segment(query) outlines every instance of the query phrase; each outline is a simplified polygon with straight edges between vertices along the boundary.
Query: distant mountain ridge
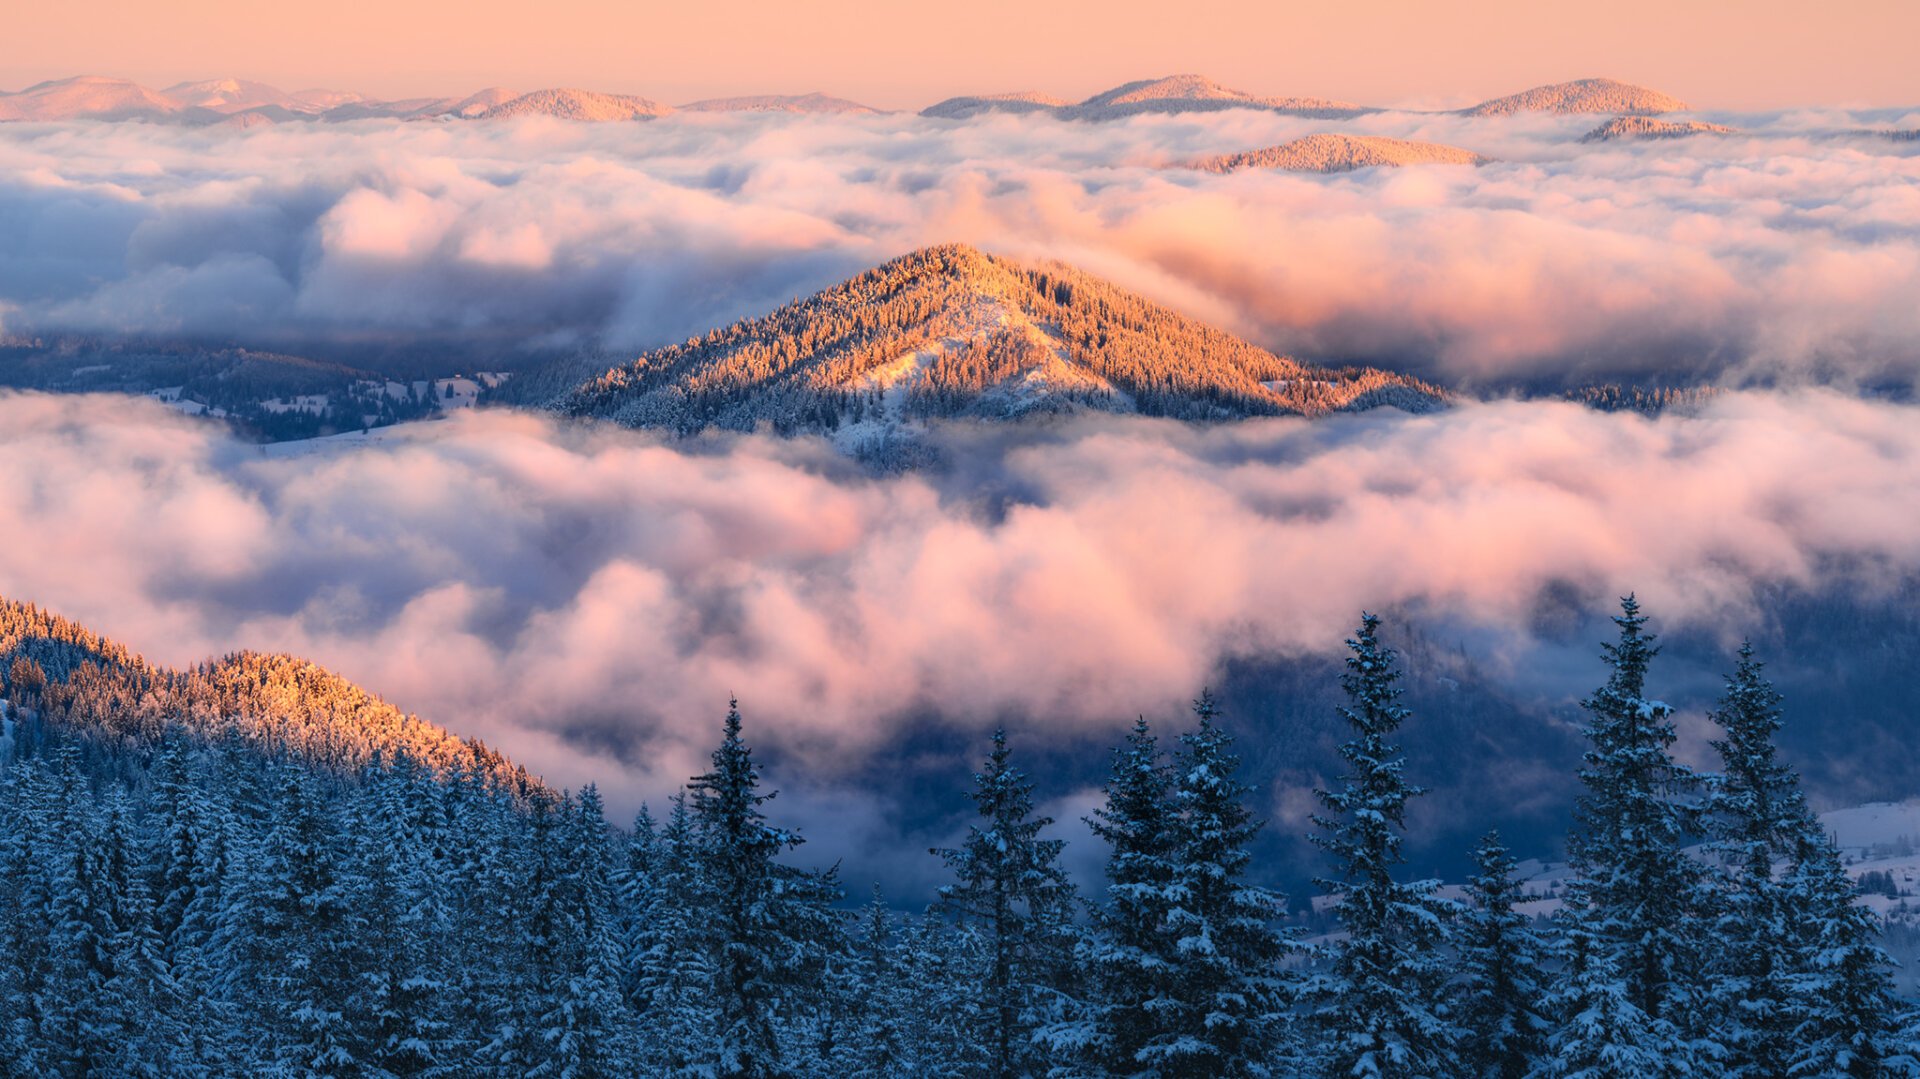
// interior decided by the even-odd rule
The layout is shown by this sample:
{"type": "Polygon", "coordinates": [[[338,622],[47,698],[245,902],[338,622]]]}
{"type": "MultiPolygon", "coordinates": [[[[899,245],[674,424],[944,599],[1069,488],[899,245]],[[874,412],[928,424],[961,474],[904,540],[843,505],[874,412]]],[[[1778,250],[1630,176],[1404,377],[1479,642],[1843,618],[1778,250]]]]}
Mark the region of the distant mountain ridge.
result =
{"type": "Polygon", "coordinates": [[[1445,403],[1442,391],[1409,377],[1363,368],[1328,370],[1285,359],[1060,263],[1024,264],[959,244],[919,250],[780,309],[598,371],[582,361],[566,361],[524,374],[503,386],[497,400],[686,435],[710,428],[745,431],[765,423],[778,433],[878,434],[934,418],[1016,419],[1035,414],[1088,410],[1207,420],[1290,414],[1311,415],[1390,404],[1419,412],[1445,403]]]}
{"type": "Polygon", "coordinates": [[[1673,121],[1635,115],[1614,117],[1586,134],[1580,141],[1586,143],[1622,140],[1675,138],[1703,134],[1736,134],[1736,129],[1728,126],[1700,121],[1673,121]]]}
{"type": "Polygon", "coordinates": [[[1063,119],[1101,121],[1143,114],[1170,114],[1238,109],[1253,109],[1324,118],[1345,118],[1373,110],[1352,103],[1312,97],[1264,97],[1225,87],[1199,74],[1181,74],[1134,81],[1096,94],[1074,105],[1049,95],[1028,92],[991,95],[973,95],[950,98],[922,110],[921,115],[935,118],[966,119],[989,113],[1048,113],[1063,119]]]}
{"type": "Polygon", "coordinates": [[[1536,87],[1514,94],[1486,101],[1464,111],[1471,116],[1505,116],[1528,112],[1569,114],[1580,113],[1607,113],[1642,115],[1686,111],[1690,108],[1685,102],[1659,91],[1607,78],[1589,78],[1536,87]]]}
{"type": "Polygon", "coordinates": [[[1478,165],[1489,160],[1476,152],[1446,145],[1373,136],[1363,136],[1320,132],[1278,146],[1202,159],[1193,166],[1204,171],[1224,173],[1244,168],[1260,168],[1307,172],[1336,173],[1371,167],[1396,167],[1421,164],[1478,165]]]}

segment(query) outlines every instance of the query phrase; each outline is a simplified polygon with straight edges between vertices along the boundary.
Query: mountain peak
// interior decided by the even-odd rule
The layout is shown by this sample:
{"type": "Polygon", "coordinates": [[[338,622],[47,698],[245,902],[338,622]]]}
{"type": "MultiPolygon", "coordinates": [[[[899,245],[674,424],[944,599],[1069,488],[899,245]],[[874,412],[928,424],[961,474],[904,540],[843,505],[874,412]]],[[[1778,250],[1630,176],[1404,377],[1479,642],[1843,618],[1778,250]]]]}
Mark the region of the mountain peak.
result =
{"type": "Polygon", "coordinates": [[[1420,411],[1443,402],[1441,393],[1412,379],[1368,369],[1325,370],[1283,358],[1058,262],[1023,263],[956,242],[916,250],[760,318],[746,320],[595,373],[571,361],[508,382],[503,398],[571,415],[692,434],[708,428],[748,431],[765,422],[780,434],[830,433],[844,444],[940,418],[1007,420],[1033,414],[1088,410],[1211,420],[1286,414],[1310,415],[1389,403],[1420,411]]]}
{"type": "Polygon", "coordinates": [[[1644,115],[1688,110],[1689,106],[1678,99],[1656,90],[1608,78],[1589,78],[1536,87],[1515,94],[1490,100],[1466,110],[1469,116],[1505,116],[1523,112],[1574,113],[1611,113],[1644,115]]]}
{"type": "Polygon", "coordinates": [[[541,115],[570,120],[595,122],[649,119],[672,112],[672,108],[643,97],[600,93],[576,88],[555,88],[531,92],[488,108],[479,114],[481,120],[541,115]]]}
{"type": "Polygon", "coordinates": [[[1315,133],[1278,146],[1203,159],[1193,166],[1202,170],[1222,173],[1244,168],[1262,168],[1306,172],[1336,173],[1371,167],[1395,167],[1423,164],[1478,165],[1487,161],[1480,153],[1442,144],[1339,133],[1315,133]]]}

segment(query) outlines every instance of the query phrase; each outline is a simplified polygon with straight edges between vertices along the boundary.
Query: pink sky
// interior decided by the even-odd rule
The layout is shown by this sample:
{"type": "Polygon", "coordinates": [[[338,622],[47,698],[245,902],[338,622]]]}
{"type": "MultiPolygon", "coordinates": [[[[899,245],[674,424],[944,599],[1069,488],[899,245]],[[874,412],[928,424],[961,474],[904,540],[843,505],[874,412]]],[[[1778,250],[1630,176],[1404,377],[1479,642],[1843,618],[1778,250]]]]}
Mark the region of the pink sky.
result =
{"type": "Polygon", "coordinates": [[[1765,0],[1609,0],[1581,5],[1495,0],[1323,0],[1318,3],[976,0],[961,5],[865,0],[714,0],[666,4],[637,0],[346,0],[296,5],[261,4],[256,0],[99,0],[74,4],[7,0],[5,41],[0,43],[0,90],[79,73],[121,76],[156,86],[213,76],[251,78],[292,89],[325,86],[390,97],[455,94],[494,84],[523,90],[568,84],[680,102],[706,96],[821,90],[884,107],[918,107],[957,93],[1036,89],[1075,99],[1133,78],[1194,70],[1250,92],[1323,96],[1369,103],[1458,103],[1570,78],[1604,75],[1655,86],[1704,108],[1760,108],[1799,104],[1920,105],[1920,70],[1909,54],[1920,33],[1920,5],[1907,0],[1846,0],[1822,5],[1765,0]]]}

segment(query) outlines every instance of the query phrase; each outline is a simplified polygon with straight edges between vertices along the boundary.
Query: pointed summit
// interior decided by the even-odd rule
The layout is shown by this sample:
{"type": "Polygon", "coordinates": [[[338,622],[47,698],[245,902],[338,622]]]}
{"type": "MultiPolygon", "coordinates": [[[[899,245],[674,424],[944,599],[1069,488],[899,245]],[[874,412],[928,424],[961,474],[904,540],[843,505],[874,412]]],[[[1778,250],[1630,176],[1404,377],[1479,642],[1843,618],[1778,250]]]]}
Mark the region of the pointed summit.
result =
{"type": "Polygon", "coordinates": [[[569,414],[691,434],[710,427],[745,431],[765,422],[781,433],[830,432],[861,423],[887,429],[952,416],[1000,420],[1083,409],[1205,420],[1327,412],[1389,403],[1420,411],[1441,403],[1441,393],[1415,380],[1370,369],[1324,370],[1282,358],[1061,263],[1024,264],[958,244],[919,250],[775,311],[592,374],[569,362],[507,383],[505,398],[569,414]]]}

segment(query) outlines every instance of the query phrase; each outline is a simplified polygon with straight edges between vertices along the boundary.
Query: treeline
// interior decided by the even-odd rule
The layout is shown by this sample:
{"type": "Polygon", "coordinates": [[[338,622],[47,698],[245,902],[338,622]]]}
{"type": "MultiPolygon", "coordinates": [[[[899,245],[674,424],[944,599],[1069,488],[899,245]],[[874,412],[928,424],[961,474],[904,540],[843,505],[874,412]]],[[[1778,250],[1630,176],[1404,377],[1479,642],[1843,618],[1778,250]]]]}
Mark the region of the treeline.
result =
{"type": "Polygon", "coordinates": [[[1401,867],[1407,804],[1421,793],[1402,767],[1399,662],[1368,615],[1346,647],[1343,770],[1311,823],[1325,860],[1321,890],[1339,931],[1308,939],[1287,919],[1285,898],[1256,884],[1249,844],[1260,829],[1223,715],[1204,694],[1187,728],[1168,740],[1141,719],[1113,752],[1104,801],[1088,822],[1108,850],[1104,886],[1078,895],[1004,733],[997,733],[972,790],[976,819],[954,848],[935,850],[950,880],[924,915],[900,916],[881,898],[848,912],[838,875],[795,865],[800,836],[776,823],[737,708],[730,709],[709,767],[657,816],[644,809],[629,832],[608,827],[598,792],[505,787],[461,766],[427,769],[405,750],[319,764],[241,734],[172,723],[118,736],[41,711],[52,683],[11,694],[0,761],[0,1069],[21,1075],[1350,1076],[1891,1076],[1916,1074],[1914,1009],[1893,993],[1876,923],[1774,747],[1781,704],[1750,649],[1743,650],[1717,709],[1719,772],[1699,775],[1674,759],[1671,710],[1646,693],[1656,643],[1631,597],[1605,650],[1606,682],[1584,701],[1588,749],[1563,905],[1543,922],[1520,910],[1529,897],[1497,835],[1482,840],[1464,902],[1401,867]]]}
{"type": "Polygon", "coordinates": [[[1194,420],[1325,412],[1390,404],[1421,412],[1444,402],[1442,391],[1409,377],[1367,368],[1321,369],[1282,358],[1060,263],[1023,266],[958,244],[919,250],[761,318],[746,320],[583,377],[577,361],[561,362],[504,386],[495,398],[688,434],[709,428],[750,430],[765,422],[781,433],[830,431],[871,411],[871,390],[893,365],[927,354],[924,385],[910,385],[909,413],[920,416],[987,415],[1011,402],[981,400],[1027,371],[1055,370],[1060,407],[1074,403],[1194,420]],[[1007,332],[997,320],[1009,314],[1031,321],[1033,333],[1007,332]]]}

